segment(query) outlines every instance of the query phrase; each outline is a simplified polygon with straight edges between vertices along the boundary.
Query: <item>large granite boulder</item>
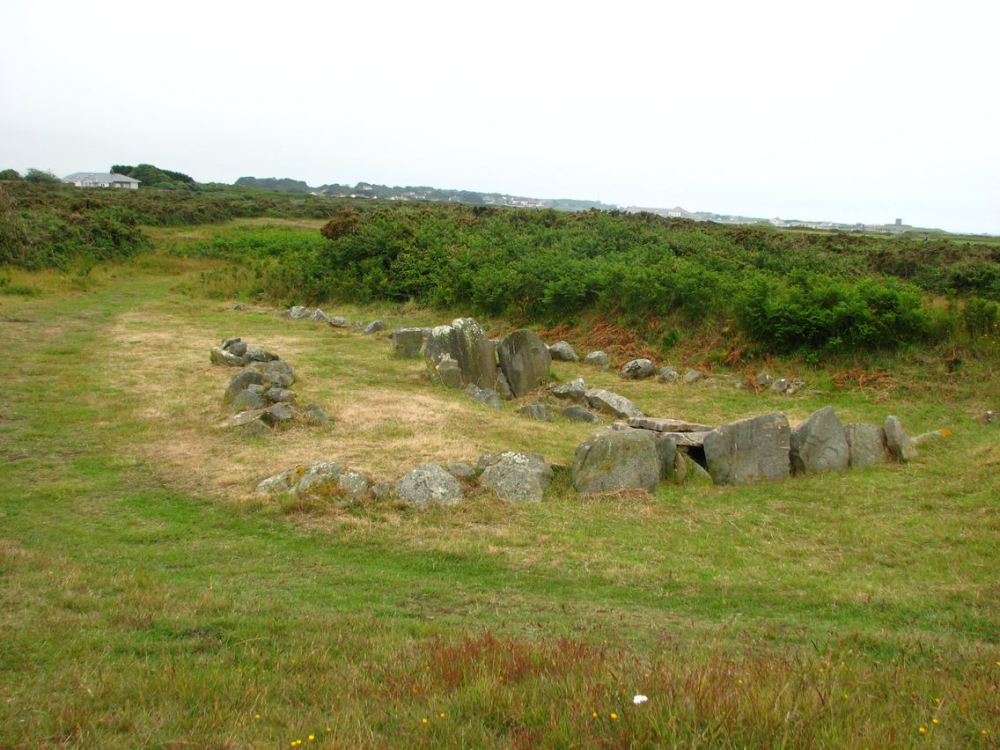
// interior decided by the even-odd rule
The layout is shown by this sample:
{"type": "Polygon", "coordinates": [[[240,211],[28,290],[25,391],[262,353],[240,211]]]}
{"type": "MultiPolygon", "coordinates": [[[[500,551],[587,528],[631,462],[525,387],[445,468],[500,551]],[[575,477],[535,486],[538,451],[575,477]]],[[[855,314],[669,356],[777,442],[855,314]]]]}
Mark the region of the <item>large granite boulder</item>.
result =
{"type": "Polygon", "coordinates": [[[906,433],[897,417],[889,415],[886,420],[884,429],[887,447],[895,460],[902,462],[908,462],[917,458],[917,451],[912,440],[906,433]]]}
{"type": "Polygon", "coordinates": [[[845,431],[832,406],[826,406],[813,413],[790,433],[790,458],[792,471],[798,474],[817,473],[827,471],[842,471],[848,468],[850,460],[850,452],[845,431]]]}
{"type": "Polygon", "coordinates": [[[496,380],[496,360],[493,347],[481,326],[472,318],[455,319],[450,325],[436,327],[431,330],[425,348],[425,358],[432,363],[438,363],[446,354],[457,363],[462,379],[462,384],[474,384],[481,388],[494,388],[496,380]]]}
{"type": "Polygon", "coordinates": [[[622,379],[628,379],[632,380],[645,379],[651,377],[655,374],[655,367],[652,361],[648,359],[640,358],[626,363],[620,370],[619,374],[622,379]]]}
{"type": "Polygon", "coordinates": [[[608,354],[602,351],[594,351],[587,354],[584,359],[583,363],[597,368],[603,370],[610,368],[610,358],[608,354]]]}
{"type": "Polygon", "coordinates": [[[703,445],[708,470],[716,484],[740,484],[768,480],[776,480],[788,477],[790,470],[790,431],[787,419],[783,413],[780,412],[742,420],[718,427],[705,435],[703,445]]]}
{"type": "Polygon", "coordinates": [[[587,404],[592,408],[612,415],[619,418],[624,419],[643,416],[643,414],[634,403],[624,397],[604,389],[593,389],[586,391],[584,398],[587,404]]]}
{"type": "Polygon", "coordinates": [[[484,456],[479,465],[482,472],[480,479],[482,485],[492,488],[500,498],[516,502],[541,502],[545,490],[550,484],[553,472],[542,456],[536,453],[507,451],[484,456]]]}
{"type": "Polygon", "coordinates": [[[640,430],[601,430],[582,443],[576,450],[572,467],[572,481],[577,491],[584,494],[600,493],[624,489],[640,489],[651,491],[656,487],[662,472],[661,461],[656,438],[652,432],[640,430]]]}
{"type": "Polygon", "coordinates": [[[420,328],[401,328],[393,331],[391,335],[391,346],[392,356],[396,358],[414,358],[418,357],[423,346],[424,338],[424,331],[420,328]]]}
{"type": "Polygon", "coordinates": [[[559,361],[578,362],[579,358],[572,346],[567,341],[560,341],[548,347],[552,360],[559,361]]]}
{"type": "Polygon", "coordinates": [[[849,465],[852,469],[877,465],[885,462],[889,456],[884,429],[879,425],[863,423],[853,423],[844,426],[850,456],[849,465]]]}
{"type": "Polygon", "coordinates": [[[436,463],[425,463],[419,465],[397,481],[395,485],[395,494],[401,500],[412,505],[422,506],[432,503],[451,505],[457,503],[462,497],[461,484],[449,472],[436,463]]]}
{"type": "Polygon", "coordinates": [[[520,329],[502,338],[498,350],[500,366],[515,397],[520,398],[548,382],[551,362],[551,356],[547,347],[535,332],[527,329],[520,329]]]}

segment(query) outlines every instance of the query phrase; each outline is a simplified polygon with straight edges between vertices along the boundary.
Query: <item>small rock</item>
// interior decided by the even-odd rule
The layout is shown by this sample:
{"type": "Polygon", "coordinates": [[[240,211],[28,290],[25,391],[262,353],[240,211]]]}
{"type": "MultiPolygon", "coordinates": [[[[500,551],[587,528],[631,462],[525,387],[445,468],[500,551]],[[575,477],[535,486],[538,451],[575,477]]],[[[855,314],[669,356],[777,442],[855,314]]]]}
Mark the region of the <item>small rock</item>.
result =
{"type": "Polygon", "coordinates": [[[578,405],[572,405],[567,407],[560,412],[561,417],[570,421],[588,423],[596,423],[600,421],[598,417],[583,407],[578,405]]]}
{"type": "Polygon", "coordinates": [[[652,361],[640,358],[631,361],[622,366],[619,373],[621,378],[631,380],[645,379],[651,377],[655,374],[655,367],[652,361]]]}
{"type": "Polygon", "coordinates": [[[805,382],[798,378],[792,378],[784,392],[784,395],[789,396],[795,395],[799,390],[805,386],[805,382]]]}
{"type": "Polygon", "coordinates": [[[249,410],[238,413],[219,424],[221,429],[231,430],[240,432],[248,436],[259,436],[270,435],[270,430],[268,425],[263,419],[263,410],[249,410]]]}
{"type": "Polygon", "coordinates": [[[780,378],[772,382],[770,389],[771,393],[778,395],[784,395],[790,385],[790,381],[785,378],[780,378]]]}
{"type": "Polygon", "coordinates": [[[457,503],[462,497],[461,484],[442,467],[434,463],[424,463],[416,467],[396,482],[395,493],[401,500],[412,505],[421,506],[431,503],[450,505],[457,503]]]}
{"type": "Polygon", "coordinates": [[[228,409],[231,413],[235,413],[250,410],[262,410],[268,406],[270,402],[260,394],[248,389],[246,389],[237,394],[229,405],[228,409]]]}
{"type": "Polygon", "coordinates": [[[280,360],[280,357],[276,354],[260,349],[254,349],[246,352],[245,357],[249,362],[254,362],[265,363],[280,360]]]}
{"type": "Polygon", "coordinates": [[[582,401],[588,389],[582,378],[576,378],[566,383],[550,387],[551,394],[557,398],[578,401],[582,401]]]}
{"type": "Polygon", "coordinates": [[[313,465],[304,470],[300,479],[297,484],[295,492],[301,497],[312,497],[333,494],[336,490],[338,481],[343,468],[341,464],[333,462],[321,462],[313,465]]]}
{"type": "Polygon", "coordinates": [[[998,412],[994,410],[987,410],[979,417],[979,421],[984,424],[989,424],[996,423],[998,419],[998,412]]]}
{"type": "Polygon", "coordinates": [[[267,478],[258,483],[255,489],[254,494],[261,496],[268,496],[273,494],[291,492],[294,488],[298,476],[294,468],[281,473],[267,478]]]}
{"type": "Polygon", "coordinates": [[[276,387],[271,387],[266,393],[266,398],[273,403],[284,403],[289,404],[294,403],[297,397],[295,392],[284,388],[276,387]]]}
{"type": "Polygon", "coordinates": [[[314,423],[325,423],[331,421],[330,415],[317,403],[311,403],[301,410],[301,416],[307,421],[314,423]]]}
{"type": "Polygon", "coordinates": [[[675,368],[671,366],[665,366],[659,370],[658,383],[672,383],[677,381],[679,377],[679,374],[675,368]]]}
{"type": "Polygon", "coordinates": [[[521,407],[518,411],[518,413],[531,419],[547,422],[554,422],[554,415],[552,407],[548,404],[541,402],[537,402],[521,407]]]}
{"type": "Polygon", "coordinates": [[[264,383],[264,379],[263,374],[258,371],[248,368],[240,372],[233,377],[223,396],[223,403],[228,404],[232,403],[239,393],[247,389],[253,385],[259,385],[264,383]]]}
{"type": "Polygon", "coordinates": [[[293,417],[291,410],[284,404],[276,404],[264,409],[260,418],[272,426],[279,424],[284,424],[290,422],[293,417]]]}
{"type": "Polygon", "coordinates": [[[704,378],[704,374],[697,370],[688,370],[684,375],[682,379],[682,383],[689,385],[698,382],[704,378]]]}
{"type": "Polygon", "coordinates": [[[348,499],[357,499],[362,497],[367,493],[370,484],[368,479],[361,473],[351,469],[343,469],[337,479],[337,491],[348,499]]]}
{"type": "Polygon", "coordinates": [[[766,388],[771,386],[774,382],[774,378],[765,370],[760,370],[755,377],[755,383],[758,388],[766,388]]]}
{"type": "Polygon", "coordinates": [[[560,341],[548,347],[549,352],[552,360],[557,361],[578,362],[579,358],[571,345],[565,341],[560,341]]]}
{"type": "Polygon", "coordinates": [[[583,361],[584,364],[593,366],[604,371],[610,368],[610,358],[608,354],[602,351],[594,351],[587,354],[583,361]]]}
{"type": "Polygon", "coordinates": [[[446,470],[457,479],[466,480],[475,478],[476,474],[476,469],[467,463],[462,462],[458,462],[449,465],[446,470]]]}
{"type": "Polygon", "coordinates": [[[345,318],[340,316],[330,316],[327,322],[330,326],[336,328],[351,328],[351,322],[345,318]]]}
{"type": "Polygon", "coordinates": [[[236,367],[242,367],[247,363],[242,356],[237,356],[220,348],[214,347],[210,349],[210,358],[211,364],[219,366],[236,367]]]}
{"type": "Polygon", "coordinates": [[[308,320],[316,322],[329,322],[329,317],[321,310],[317,308],[313,310],[307,318],[308,320]]]}
{"type": "Polygon", "coordinates": [[[394,488],[392,483],[386,482],[380,482],[372,485],[370,491],[373,498],[380,500],[387,498],[392,494],[394,488]]]}
{"type": "Polygon", "coordinates": [[[644,416],[636,405],[626,398],[604,389],[590,389],[585,394],[585,400],[590,407],[610,414],[616,417],[624,419],[644,416]]]}
{"type": "Polygon", "coordinates": [[[693,484],[710,485],[714,484],[711,476],[706,469],[699,464],[688,454],[682,451],[678,451],[675,455],[674,470],[673,478],[675,482],[686,484],[693,484]]]}
{"type": "Polygon", "coordinates": [[[502,402],[498,393],[492,389],[477,389],[475,393],[471,394],[472,398],[477,401],[483,403],[496,410],[502,410],[502,402]]]}
{"type": "Polygon", "coordinates": [[[371,335],[378,332],[385,331],[386,326],[383,320],[376,320],[369,323],[364,327],[363,332],[364,335],[371,335]]]}

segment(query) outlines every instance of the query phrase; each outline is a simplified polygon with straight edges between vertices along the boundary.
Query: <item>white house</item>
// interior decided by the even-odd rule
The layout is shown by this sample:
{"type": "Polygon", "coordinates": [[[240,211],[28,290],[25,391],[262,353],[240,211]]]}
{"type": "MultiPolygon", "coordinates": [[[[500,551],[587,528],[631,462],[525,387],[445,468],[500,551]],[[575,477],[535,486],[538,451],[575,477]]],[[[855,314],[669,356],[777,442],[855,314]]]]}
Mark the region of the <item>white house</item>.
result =
{"type": "Polygon", "coordinates": [[[96,188],[138,189],[140,181],[127,176],[115,173],[74,173],[63,178],[63,182],[72,184],[78,187],[96,188]]]}

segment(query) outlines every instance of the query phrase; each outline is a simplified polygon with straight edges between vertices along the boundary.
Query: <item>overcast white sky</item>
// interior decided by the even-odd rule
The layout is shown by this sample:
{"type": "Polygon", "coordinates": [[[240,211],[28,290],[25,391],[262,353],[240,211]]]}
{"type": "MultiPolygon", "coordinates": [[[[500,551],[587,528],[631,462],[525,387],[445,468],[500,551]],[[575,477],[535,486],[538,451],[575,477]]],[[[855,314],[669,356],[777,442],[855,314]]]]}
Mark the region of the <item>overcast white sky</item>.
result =
{"type": "Polygon", "coordinates": [[[908,223],[960,231],[1000,233],[1000,59],[996,42],[1000,5],[994,0],[938,2],[604,2],[319,2],[187,2],[0,0],[0,168],[105,171],[114,163],[151,163],[207,181],[231,182],[241,175],[292,177],[313,184],[366,181],[394,185],[417,184],[545,197],[587,198],[625,205],[672,207],[769,217],[908,223]]]}

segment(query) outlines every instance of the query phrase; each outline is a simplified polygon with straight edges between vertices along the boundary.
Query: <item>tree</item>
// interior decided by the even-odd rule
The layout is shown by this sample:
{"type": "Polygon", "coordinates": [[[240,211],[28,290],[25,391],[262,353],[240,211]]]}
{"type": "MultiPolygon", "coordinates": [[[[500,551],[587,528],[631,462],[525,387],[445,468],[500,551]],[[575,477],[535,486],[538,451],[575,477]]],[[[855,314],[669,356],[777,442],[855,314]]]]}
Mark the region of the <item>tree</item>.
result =
{"type": "Polygon", "coordinates": [[[18,181],[22,179],[20,175],[16,170],[12,169],[5,169],[0,171],[0,181],[18,181]]]}
{"type": "Polygon", "coordinates": [[[25,181],[38,184],[62,184],[60,178],[50,171],[42,170],[34,168],[29,168],[24,177],[25,181]]]}

